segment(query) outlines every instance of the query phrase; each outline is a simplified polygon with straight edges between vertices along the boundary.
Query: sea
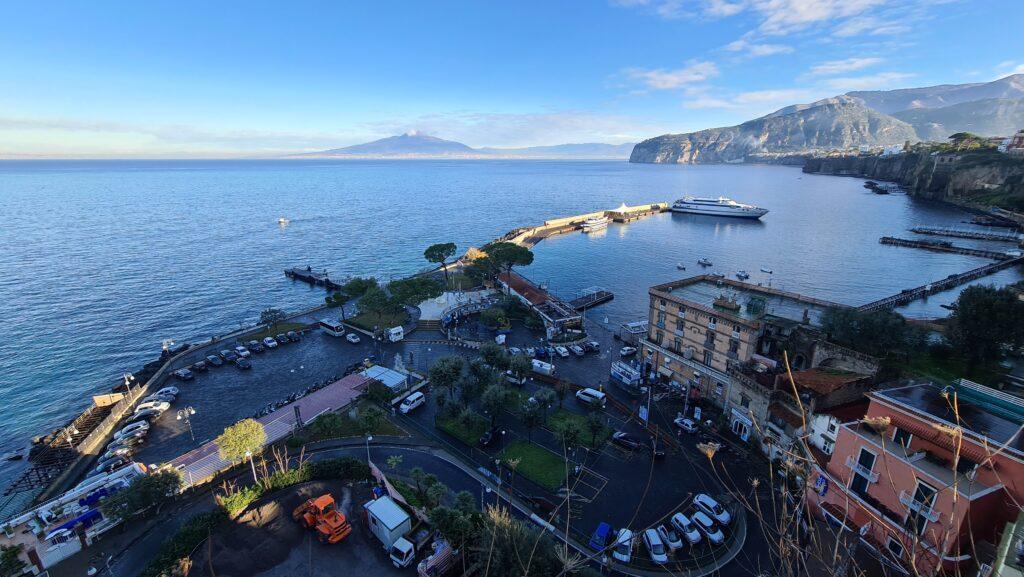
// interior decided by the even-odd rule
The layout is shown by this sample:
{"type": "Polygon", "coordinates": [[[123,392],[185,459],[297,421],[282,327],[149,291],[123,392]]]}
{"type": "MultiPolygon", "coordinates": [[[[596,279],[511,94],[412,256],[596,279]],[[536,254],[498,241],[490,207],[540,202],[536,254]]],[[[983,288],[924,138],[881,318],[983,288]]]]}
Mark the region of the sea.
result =
{"type": "MultiPolygon", "coordinates": [[[[263,308],[302,309],[323,302],[324,290],[286,279],[282,270],[298,265],[327,270],[332,278],[373,275],[384,281],[426,269],[423,248],[436,242],[455,242],[461,251],[485,243],[516,227],[540,224],[547,219],[634,204],[669,202],[684,196],[727,196],[770,209],[759,222],[666,213],[590,234],[574,233],[548,239],[534,248],[535,262],[520,272],[569,299],[595,286],[615,292],[615,300],[587,314],[612,328],[645,315],[649,286],[705,271],[696,262],[704,256],[715,264],[709,270],[732,276],[744,269],[755,282],[819,298],[857,305],[985,264],[986,259],[880,245],[880,236],[914,237],[912,226],[968,227],[971,215],[947,205],[896,194],[882,196],[868,192],[860,179],[804,174],[796,167],[745,165],[686,166],[630,164],[624,161],[429,160],[189,160],[185,161],[0,161],[0,399],[0,453],[25,447],[32,437],[61,426],[89,405],[91,395],[110,391],[124,373],[156,358],[165,339],[178,343],[200,340],[254,323],[263,308]]],[[[899,311],[911,317],[944,317],[959,288],[904,307],[899,311]]],[[[978,282],[1003,284],[1024,279],[1019,270],[1006,270],[978,282]]],[[[1012,249],[1001,243],[949,239],[960,245],[1012,249]]]]}

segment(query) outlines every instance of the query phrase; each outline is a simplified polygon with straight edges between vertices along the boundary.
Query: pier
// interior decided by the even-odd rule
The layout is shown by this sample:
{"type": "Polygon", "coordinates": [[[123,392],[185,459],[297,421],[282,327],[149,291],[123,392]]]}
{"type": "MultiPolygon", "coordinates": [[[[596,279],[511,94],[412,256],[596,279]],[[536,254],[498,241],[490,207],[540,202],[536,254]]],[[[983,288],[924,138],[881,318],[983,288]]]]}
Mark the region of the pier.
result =
{"type": "Polygon", "coordinates": [[[321,273],[308,266],[304,268],[300,267],[293,267],[284,271],[285,276],[294,280],[299,280],[315,286],[322,286],[329,290],[337,290],[341,288],[342,284],[332,281],[329,277],[326,268],[321,273]]]}
{"type": "Polygon", "coordinates": [[[951,275],[941,280],[911,289],[907,289],[895,295],[865,304],[856,309],[862,312],[870,312],[895,308],[929,295],[943,291],[1016,265],[1024,264],[1024,257],[1014,257],[988,264],[962,273],[951,275]]]}
{"type": "Polygon", "coordinates": [[[570,301],[569,305],[576,310],[581,312],[589,308],[592,308],[604,303],[611,301],[615,295],[611,292],[597,287],[593,287],[588,289],[584,289],[581,293],[579,297],[570,301]]]}
{"type": "Polygon", "coordinates": [[[1014,255],[999,251],[995,251],[957,246],[945,241],[932,241],[904,239],[885,236],[880,239],[881,244],[906,247],[917,248],[939,252],[943,252],[988,258],[999,260],[1004,260],[1013,259],[1014,255]]]}
{"type": "Polygon", "coordinates": [[[1017,243],[1022,241],[1022,237],[1020,234],[1012,233],[993,233],[951,228],[925,227],[910,228],[911,232],[928,235],[996,241],[1001,241],[1017,243]]]}

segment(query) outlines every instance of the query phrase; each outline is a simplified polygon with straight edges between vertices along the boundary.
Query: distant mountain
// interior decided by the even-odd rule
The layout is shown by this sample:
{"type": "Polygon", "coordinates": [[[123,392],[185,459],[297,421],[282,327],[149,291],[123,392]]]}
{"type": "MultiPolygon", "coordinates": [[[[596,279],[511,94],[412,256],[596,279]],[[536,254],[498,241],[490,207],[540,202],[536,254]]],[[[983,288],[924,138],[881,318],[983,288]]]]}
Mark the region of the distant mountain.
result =
{"type": "Polygon", "coordinates": [[[636,144],[630,158],[630,162],[653,163],[701,163],[742,162],[752,155],[770,153],[775,154],[800,153],[818,149],[845,148],[862,145],[884,146],[917,139],[913,127],[905,122],[870,109],[857,99],[840,95],[811,104],[788,107],[765,116],[736,126],[704,130],[692,133],[659,136],[636,144]]]}
{"type": "Polygon", "coordinates": [[[455,141],[446,140],[414,131],[402,135],[385,138],[368,143],[304,154],[299,156],[364,158],[403,157],[428,158],[506,158],[571,159],[628,159],[634,143],[616,145],[597,143],[566,144],[509,149],[499,148],[482,148],[476,149],[455,141]]]}
{"type": "Polygon", "coordinates": [[[943,140],[955,132],[967,131],[986,136],[1009,136],[1024,125],[1024,75],[1017,74],[987,83],[937,86],[886,91],[858,91],[812,103],[787,106],[763,117],[735,126],[709,129],[691,133],[663,135],[638,143],[630,156],[630,162],[687,163],[743,162],[773,156],[793,155],[866,146],[874,147],[926,140],[943,140]]]}
{"type": "Polygon", "coordinates": [[[911,124],[920,138],[924,140],[942,140],[957,132],[968,132],[989,136],[1011,136],[1018,127],[1024,127],[1024,98],[1016,99],[987,99],[957,104],[940,108],[919,108],[895,112],[891,116],[911,124]]]}
{"type": "Polygon", "coordinates": [[[848,96],[859,98],[870,108],[888,114],[911,109],[930,108],[939,108],[973,101],[993,99],[1013,99],[1024,98],[1024,74],[1015,74],[991,82],[953,85],[942,85],[919,88],[901,89],[885,91],[859,91],[846,93],[848,96]]]}

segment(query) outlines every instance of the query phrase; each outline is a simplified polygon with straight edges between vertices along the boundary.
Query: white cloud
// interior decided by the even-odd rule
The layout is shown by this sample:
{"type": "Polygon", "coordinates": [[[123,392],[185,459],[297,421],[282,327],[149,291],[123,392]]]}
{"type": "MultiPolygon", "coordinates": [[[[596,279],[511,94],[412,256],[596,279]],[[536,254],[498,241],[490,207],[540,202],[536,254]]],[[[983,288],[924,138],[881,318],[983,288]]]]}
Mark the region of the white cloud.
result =
{"type": "Polygon", "coordinates": [[[738,116],[742,116],[745,121],[796,103],[814,101],[823,97],[822,90],[799,88],[787,88],[785,89],[775,89],[748,91],[728,96],[709,95],[705,93],[683,103],[684,108],[695,109],[717,109],[734,111],[738,116]]]}
{"type": "Polygon", "coordinates": [[[742,38],[729,44],[724,48],[728,51],[738,53],[745,56],[754,57],[761,57],[781,54],[785,54],[793,52],[793,48],[789,46],[781,44],[760,43],[752,42],[746,39],[742,38]]]}
{"type": "Polygon", "coordinates": [[[806,28],[812,25],[855,16],[871,8],[883,4],[885,0],[754,0],[752,6],[763,18],[758,30],[766,34],[773,35],[784,34],[806,28]]]}
{"type": "Polygon", "coordinates": [[[882,72],[871,76],[853,77],[847,77],[831,78],[826,81],[825,85],[837,91],[842,92],[857,90],[873,90],[898,88],[897,84],[913,76],[913,74],[897,72],[882,72]]]}
{"type": "Polygon", "coordinates": [[[833,31],[834,35],[842,38],[865,35],[870,36],[874,36],[900,34],[909,31],[909,27],[904,24],[887,21],[883,21],[871,16],[861,16],[863,17],[852,18],[837,25],[833,31]]]}
{"type": "Polygon", "coordinates": [[[1017,63],[1016,61],[1004,61],[998,64],[995,69],[999,79],[1008,75],[1019,74],[1024,74],[1024,63],[1017,63]]]}
{"type": "Polygon", "coordinates": [[[809,73],[816,76],[832,75],[837,74],[846,73],[870,67],[880,63],[884,60],[876,57],[854,57],[840,60],[826,61],[812,67],[809,73]]]}
{"type": "Polygon", "coordinates": [[[717,17],[728,17],[739,13],[746,9],[746,2],[740,1],[718,0],[705,0],[703,11],[707,15],[717,17]]]}
{"type": "Polygon", "coordinates": [[[718,68],[712,61],[689,61],[685,67],[671,70],[661,69],[648,70],[644,69],[630,69],[625,72],[632,79],[640,82],[647,88],[653,90],[668,90],[682,88],[704,82],[718,75],[718,68]]]}

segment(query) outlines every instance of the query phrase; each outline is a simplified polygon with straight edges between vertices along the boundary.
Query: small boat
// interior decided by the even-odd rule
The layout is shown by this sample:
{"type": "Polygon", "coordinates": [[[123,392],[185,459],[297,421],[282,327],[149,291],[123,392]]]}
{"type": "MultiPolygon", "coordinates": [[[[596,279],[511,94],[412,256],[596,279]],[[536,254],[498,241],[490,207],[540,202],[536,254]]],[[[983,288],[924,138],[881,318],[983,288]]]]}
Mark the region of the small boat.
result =
{"type": "Polygon", "coordinates": [[[773,274],[773,270],[769,269],[765,267],[762,267],[760,268],[761,272],[769,274],[773,274]]]}
{"type": "Polygon", "coordinates": [[[280,217],[277,222],[279,223],[277,224],[284,226],[290,224],[290,219],[284,217],[280,217]]]}
{"type": "Polygon", "coordinates": [[[601,216],[599,217],[595,217],[587,218],[581,225],[583,232],[591,232],[603,229],[607,227],[610,221],[610,219],[605,216],[601,216]]]}
{"type": "Polygon", "coordinates": [[[681,263],[680,263],[678,264],[677,265],[677,269],[680,270],[686,270],[686,266],[681,263]]]}
{"type": "Polygon", "coordinates": [[[709,276],[713,278],[720,279],[724,279],[725,275],[721,273],[711,273],[709,276]]]}
{"type": "Polygon", "coordinates": [[[15,450],[3,454],[0,458],[5,461],[13,461],[22,459],[24,456],[23,450],[15,450]]]}
{"type": "Polygon", "coordinates": [[[744,270],[741,270],[736,273],[736,277],[741,280],[744,280],[749,279],[750,275],[744,270]]]}
{"type": "Polygon", "coordinates": [[[702,258],[698,260],[698,264],[702,266],[712,266],[712,261],[705,257],[702,258]]]}

